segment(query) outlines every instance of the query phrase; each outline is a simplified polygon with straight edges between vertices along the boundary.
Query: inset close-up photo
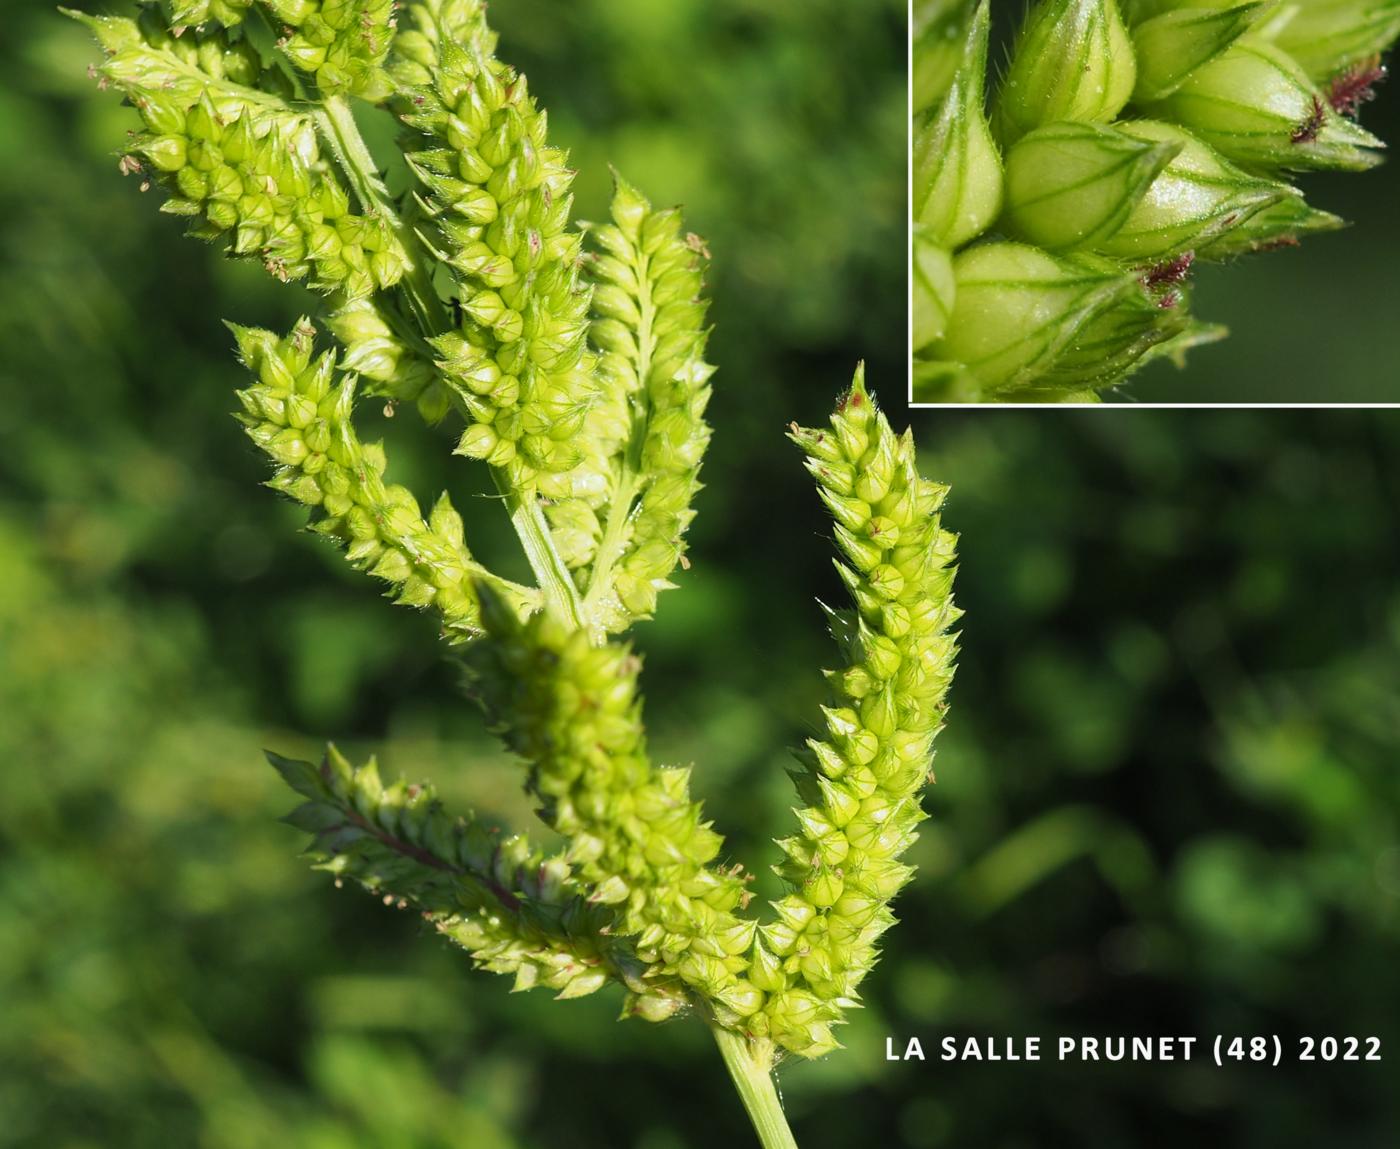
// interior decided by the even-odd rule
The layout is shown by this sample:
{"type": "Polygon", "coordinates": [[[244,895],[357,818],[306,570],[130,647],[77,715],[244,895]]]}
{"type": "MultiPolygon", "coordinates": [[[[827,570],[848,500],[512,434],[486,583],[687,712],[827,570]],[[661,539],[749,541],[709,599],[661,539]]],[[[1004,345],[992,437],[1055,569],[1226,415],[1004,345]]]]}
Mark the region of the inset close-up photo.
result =
{"type": "Polygon", "coordinates": [[[1400,402],[1400,346],[1393,336],[1394,297],[1400,285],[1400,170],[1382,166],[1387,143],[1400,138],[1400,102],[1385,87],[1385,54],[1400,34],[1400,4],[1392,0],[1298,0],[1282,3],[1207,4],[1194,0],[1034,0],[1029,6],[962,0],[914,0],[912,7],[911,401],[915,403],[1016,403],[1307,404],[1400,402]]]}

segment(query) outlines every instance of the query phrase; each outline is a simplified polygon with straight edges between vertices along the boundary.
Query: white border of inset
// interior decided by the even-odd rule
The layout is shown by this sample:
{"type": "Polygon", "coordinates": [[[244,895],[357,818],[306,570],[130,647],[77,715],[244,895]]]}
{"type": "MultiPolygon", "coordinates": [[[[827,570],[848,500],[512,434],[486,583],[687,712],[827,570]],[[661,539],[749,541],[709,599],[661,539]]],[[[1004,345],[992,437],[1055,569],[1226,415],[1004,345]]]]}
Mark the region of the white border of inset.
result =
{"type": "Polygon", "coordinates": [[[906,63],[907,96],[906,213],[908,218],[906,240],[907,264],[906,289],[906,352],[909,364],[905,395],[909,410],[985,409],[1046,411],[1051,410],[1231,410],[1304,409],[1379,410],[1400,409],[1400,402],[1227,402],[1213,403],[1200,401],[1175,403],[1164,402],[1036,403],[949,403],[915,402],[913,390],[913,272],[912,261],[914,226],[912,217],[913,195],[913,117],[914,113],[913,44],[914,0],[909,0],[907,8],[906,63]]]}

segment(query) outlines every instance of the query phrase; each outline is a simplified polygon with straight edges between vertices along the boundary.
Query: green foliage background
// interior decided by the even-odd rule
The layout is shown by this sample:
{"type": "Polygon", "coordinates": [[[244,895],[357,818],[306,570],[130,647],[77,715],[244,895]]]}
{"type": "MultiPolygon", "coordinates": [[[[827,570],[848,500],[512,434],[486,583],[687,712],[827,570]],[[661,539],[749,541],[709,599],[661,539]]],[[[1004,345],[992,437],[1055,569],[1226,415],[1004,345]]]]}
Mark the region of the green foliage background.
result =
{"type": "MultiPolygon", "coordinates": [[[[512,996],[401,914],[305,870],[293,831],[275,822],[289,801],[259,748],[309,755],[325,735],[438,783],[455,802],[526,820],[515,769],[485,738],[434,644],[429,620],[389,608],[326,547],[295,533],[300,514],[257,486],[265,470],[228,415],[239,376],[219,317],[285,325],[298,297],[188,242],[114,168],[127,114],[83,79],[86,39],[36,0],[10,5],[0,52],[0,908],[0,1148],[398,1149],[742,1146],[749,1133],[706,1035],[695,1025],[615,1024],[616,1000],[512,996]]],[[[1400,778],[1399,420],[1386,414],[943,413],[921,416],[926,470],[956,485],[946,520],[962,533],[965,652],[914,885],[846,1052],[786,1074],[783,1091],[804,1146],[1129,1146],[1193,1136],[1241,1146],[1390,1145],[1400,1106],[1374,1066],[1294,1069],[895,1067],[882,1061],[885,1033],[1377,1033],[1400,1052],[1400,778]]],[[[754,867],[790,805],[784,750],[814,713],[826,649],[813,596],[835,597],[823,518],[782,425],[818,419],[860,355],[888,401],[904,388],[904,10],[884,1],[500,0],[492,14],[578,162],[583,212],[602,211],[610,159],[661,202],[681,199],[715,252],[716,435],[689,574],[641,634],[656,747],[668,761],[697,761],[696,789],[754,867]]],[[[461,485],[466,467],[400,419],[383,425],[415,481],[461,485]]]]}

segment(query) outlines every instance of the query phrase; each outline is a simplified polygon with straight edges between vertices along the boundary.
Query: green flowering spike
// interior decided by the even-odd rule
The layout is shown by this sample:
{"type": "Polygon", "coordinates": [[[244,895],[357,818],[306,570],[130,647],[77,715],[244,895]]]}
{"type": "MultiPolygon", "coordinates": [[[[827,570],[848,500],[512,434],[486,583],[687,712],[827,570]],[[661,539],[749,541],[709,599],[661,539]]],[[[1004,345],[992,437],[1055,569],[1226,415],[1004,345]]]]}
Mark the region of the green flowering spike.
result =
{"type": "Polygon", "coordinates": [[[283,820],[313,837],[309,852],[320,868],[343,880],[351,880],[403,909],[412,908],[444,935],[470,952],[480,968],[513,976],[516,991],[544,986],[565,1000],[594,992],[612,980],[641,987],[641,965],[622,942],[607,935],[609,915],[577,894],[567,861],[545,856],[520,835],[505,838],[473,819],[449,816],[428,783],[383,785],[375,761],[356,769],[332,745],[319,766],[268,754],[271,764],[305,800],[283,820]]]}
{"type": "Polygon", "coordinates": [[[1381,141],[1338,113],[1297,63],[1279,48],[1247,37],[1192,73],[1176,91],[1152,107],[1153,115],[1179,122],[1232,161],[1278,170],[1366,170],[1381,161],[1374,150],[1383,146],[1381,141]]]}
{"type": "Polygon", "coordinates": [[[800,760],[798,832],[780,843],[787,858],[778,869],[793,891],[775,905],[777,919],[763,927],[750,961],[750,979],[770,993],[765,1012],[771,1038],[794,1053],[815,1057],[836,1046],[830,1028],[857,999],[859,983],[875,963],[878,937],[894,922],[888,904],[914,872],[898,858],[913,841],[924,815],[918,796],[928,781],[933,739],[942,724],[957,646],[950,628],[960,615],[951,598],[955,537],[941,528],[937,513],[947,489],[918,475],[911,433],[896,437],[858,375],[825,430],[794,429],[791,437],[807,454],[807,466],[836,522],[837,568],[853,599],[853,610],[831,612],[831,625],[845,665],[826,674],[832,690],[823,737],[811,739],[800,760]]]}
{"type": "Polygon", "coordinates": [[[588,618],[605,632],[616,632],[653,612],[658,592],[671,586],[669,578],[684,557],[684,534],[694,514],[690,506],[699,488],[699,468],[710,437],[704,418],[714,368],[704,362],[706,302],[702,299],[705,246],[698,237],[684,233],[679,211],[657,211],[633,188],[617,176],[610,223],[586,226],[592,249],[585,261],[594,288],[592,338],[600,354],[601,394],[584,425],[587,459],[570,477],[578,494],[546,509],[552,524],[567,531],[588,618]]]}
{"type": "Polygon", "coordinates": [[[755,928],[732,913],[746,897],[737,873],[711,868],[723,844],[689,796],[687,769],[656,770],[647,753],[636,689],[640,660],[623,644],[592,645],[587,632],[569,629],[545,610],[524,621],[483,589],[483,615],[489,639],[466,648],[466,661],[480,703],[508,745],[531,765],[527,787],[541,802],[541,818],[570,841],[566,856],[590,891],[589,901],[615,908],[617,933],[634,940],[636,953],[651,969],[648,978],[675,978],[704,995],[725,1024],[734,1025],[760,1008],[764,996],[742,977],[755,928]]]}
{"type": "MultiPolygon", "coordinates": [[[[779,1049],[813,1057],[826,1051],[891,919],[887,903],[912,871],[897,859],[918,823],[917,795],[951,667],[950,540],[934,518],[941,490],[917,477],[909,436],[895,440],[858,379],[833,424],[836,446],[797,435],[822,464],[821,490],[834,514],[855,610],[832,615],[848,664],[835,673],[825,739],[812,741],[797,834],[783,842],[791,891],[759,932],[740,865],[719,865],[723,842],[690,794],[688,770],[654,766],[646,749],[635,655],[609,635],[648,615],[679,564],[709,433],[703,242],[619,179],[610,223],[571,227],[570,173],[521,77],[496,59],[481,0],[408,0],[402,35],[381,0],[268,0],[246,29],[235,27],[242,0],[165,0],[167,12],[202,24],[176,29],[151,6],[139,21],[87,18],[108,51],[104,77],[132,99],[147,125],[122,165],[158,178],[195,231],[328,293],[318,312],[339,346],[321,351],[307,319],[286,336],[233,326],[250,382],[239,394],[246,433],[276,464],[270,485],[311,510],[311,529],[335,540],[401,604],[435,610],[495,728],[528,765],[527,789],[565,845],[557,857],[443,810],[427,786],[384,785],[373,762],[357,769],[332,749],[319,766],[272,758],[302,802],[286,820],[309,835],[320,866],[420,915],[485,967],[570,999],[617,981],[626,991],[624,1014],[658,1022],[692,1009],[708,1026],[764,1137],[785,1127],[770,1073],[779,1049]],[[383,403],[386,418],[410,402],[430,424],[455,411],[467,424],[456,450],[485,460],[536,583],[525,588],[494,574],[466,546],[464,522],[445,494],[427,511],[405,487],[389,483],[383,445],[362,440],[352,420],[357,394],[383,403]],[[416,185],[396,196],[363,137],[348,95],[377,98],[390,90],[409,135],[399,144],[416,185]],[[285,29],[278,47],[308,75],[264,66],[258,52],[268,15],[285,29]]],[[[929,242],[918,322],[937,348],[950,343],[962,294],[950,246],[929,242]]],[[[933,191],[965,198],[941,226],[972,235],[995,216],[998,179],[965,182],[966,171],[933,191]]],[[[997,175],[999,160],[981,115],[981,76],[968,70],[958,77],[958,100],[978,111],[980,130],[963,141],[997,175]]],[[[949,359],[938,372],[949,388],[979,392],[987,356],[967,367],[949,359]]],[[[1141,325],[1085,325],[1098,350],[1142,337],[1141,325]]],[[[968,11],[957,32],[984,54],[986,16],[968,11]]],[[[1059,347],[1043,367],[1067,373],[1073,352],[1059,347]]]]}
{"type": "Polygon", "coordinates": [[[912,89],[913,109],[916,114],[932,107],[943,99],[963,61],[963,46],[968,26],[973,17],[973,5],[965,0],[914,0],[912,7],[911,37],[913,61],[912,89]]]}
{"type": "MultiPolygon", "coordinates": [[[[314,328],[304,319],[284,340],[269,332],[234,326],[242,361],[258,382],[238,394],[246,413],[241,418],[250,437],[279,465],[269,485],[317,511],[313,530],[342,544],[352,564],[389,583],[396,601],[416,607],[432,606],[442,619],[446,633],[460,640],[480,633],[480,611],[472,580],[488,576],[466,548],[461,520],[444,495],[426,521],[408,489],[384,482],[386,462],[382,446],[361,443],[350,420],[355,380],[337,373],[333,353],[314,354],[314,328]]],[[[537,595],[498,579],[495,585],[517,611],[533,608],[537,595]]]]}
{"type": "Polygon", "coordinates": [[[956,298],[946,337],[936,346],[937,358],[962,364],[988,392],[1004,392],[1031,386],[1092,318],[1139,288],[1133,275],[1067,259],[1058,259],[1031,246],[1009,243],[991,243],[970,249],[954,258],[956,298]]]}
{"type": "Polygon", "coordinates": [[[264,0],[278,20],[292,31],[277,44],[282,53],[294,66],[310,76],[323,96],[354,96],[374,102],[383,101],[394,89],[383,65],[393,43],[395,28],[395,0],[264,0]]]}
{"type": "Polygon", "coordinates": [[[951,252],[933,241],[924,229],[918,229],[914,239],[913,284],[913,336],[915,349],[923,348],[942,338],[946,332],[955,296],[955,286],[951,252]]]}
{"type": "Polygon", "coordinates": [[[1289,54],[1316,83],[1324,84],[1349,67],[1372,59],[1389,49],[1400,35],[1400,0],[1296,0],[1285,9],[1288,18],[1269,34],[1274,43],[1289,54]]]}
{"type": "Polygon", "coordinates": [[[1260,3],[1250,3],[1233,8],[1181,8],[1171,10],[1135,26],[1131,34],[1138,65],[1134,99],[1139,102],[1158,100],[1174,92],[1193,71],[1222,53],[1253,25],[1266,7],[1260,3]]]}
{"type": "Polygon", "coordinates": [[[1211,148],[1181,129],[1161,122],[1141,120],[1119,124],[1120,131],[1147,144],[1173,147],[1178,150],[1116,233],[1098,247],[1099,251],[1141,264],[1175,258],[1189,251],[1204,249],[1221,236],[1245,224],[1258,213],[1289,199],[1301,200],[1300,194],[1286,185],[1248,174],[1220,157],[1211,148]]]}
{"type": "Polygon", "coordinates": [[[1001,204],[1002,178],[1000,158],[984,113],[984,93],[989,19],[985,2],[978,7],[970,25],[963,54],[964,60],[939,111],[914,131],[914,218],[935,242],[954,248],[981,234],[995,218],[1001,204]]]}
{"type": "Polygon", "coordinates": [[[535,486],[548,497],[564,497],[572,493],[568,474],[583,461],[579,435],[598,390],[593,357],[587,345],[590,292],[579,276],[580,238],[568,228],[572,176],[561,153],[546,143],[546,120],[529,95],[525,78],[492,58],[445,42],[429,86],[414,91],[403,103],[403,120],[416,131],[407,160],[423,188],[422,205],[436,222],[435,243],[455,276],[462,319],[460,326],[433,338],[440,368],[470,421],[458,452],[500,467],[513,487],[535,486]]]}
{"type": "Polygon", "coordinates": [[[999,136],[1007,145],[1034,128],[1059,120],[1109,123],[1121,111],[1133,93],[1136,80],[1136,64],[1131,41],[1115,0],[1042,0],[1031,8],[996,97],[996,125],[999,136]]]}
{"type": "Polygon", "coordinates": [[[1008,231],[1051,251],[1098,249],[1123,226],[1156,177],[1179,151],[1179,144],[1143,140],[1097,124],[1062,122],[1039,128],[1022,137],[1008,152],[1006,164],[1006,203],[1004,223],[1008,231]]]}
{"type": "Polygon", "coordinates": [[[326,325],[343,347],[339,367],[359,377],[361,394],[385,398],[395,403],[413,403],[426,422],[433,426],[443,420],[453,407],[453,394],[444,384],[434,366],[431,349],[396,310],[385,307],[376,299],[357,299],[327,316],[326,325]]]}
{"type": "Polygon", "coordinates": [[[100,71],[136,106],[148,130],[132,140],[122,170],[142,172],[160,183],[170,195],[161,210],[190,219],[190,234],[220,242],[230,256],[256,259],[281,281],[307,279],[316,289],[352,300],[396,284],[406,271],[406,254],[383,219],[357,212],[342,181],[328,169],[311,116],[295,111],[278,97],[246,85],[257,80],[260,66],[244,40],[233,44],[220,28],[176,37],[154,25],[140,26],[126,19],[80,17],[96,34],[109,54],[100,71]]]}

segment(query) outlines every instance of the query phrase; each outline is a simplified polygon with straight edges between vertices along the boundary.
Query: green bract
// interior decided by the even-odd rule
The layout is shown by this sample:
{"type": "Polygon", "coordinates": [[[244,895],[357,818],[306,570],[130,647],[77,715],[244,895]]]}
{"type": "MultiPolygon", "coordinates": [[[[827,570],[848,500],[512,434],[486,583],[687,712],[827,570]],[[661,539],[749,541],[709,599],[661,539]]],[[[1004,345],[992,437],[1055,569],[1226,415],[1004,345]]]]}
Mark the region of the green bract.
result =
{"type": "MultiPolygon", "coordinates": [[[[826,1054],[891,921],[890,901],[913,871],[899,860],[923,815],[919,805],[953,667],[952,537],[938,525],[943,488],[918,476],[911,436],[896,437],[858,374],[826,430],[793,430],[835,522],[840,574],[854,602],[830,618],[842,654],[821,736],[800,755],[798,831],[781,843],[789,891],[768,914],[750,913],[746,875],[690,794],[690,770],[652,762],[641,711],[639,659],[619,635],[651,614],[681,565],[710,431],[704,420],[714,368],[706,362],[705,243],[618,176],[608,220],[584,225],[572,220],[571,171],[522,75],[500,61],[479,0],[411,0],[398,12],[382,0],[171,0],[134,20],[83,17],[107,52],[101,75],[139,110],[146,130],[132,139],[121,166],[166,188],[165,206],[234,255],[258,258],[278,279],[306,278],[323,295],[320,312],[285,335],[231,324],[244,372],[239,420],[274,467],[269,485],[310,509],[310,524],[401,603],[433,613],[491,726],[523,764],[524,784],[562,845],[554,855],[444,811],[427,785],[383,784],[374,763],[355,769],[332,748],[319,764],[272,760],[304,801],[287,820],[310,835],[319,866],[416,912],[485,968],[569,998],[620,985],[628,1014],[654,1021],[694,1013],[709,1025],[767,1145],[792,1145],[769,1073],[779,1056],[826,1054]],[[365,411],[402,405],[454,428],[455,453],[488,470],[531,568],[528,586],[503,577],[472,550],[473,529],[444,493],[428,508],[391,476],[385,447],[361,433],[365,411]],[[349,97],[381,102],[400,119],[408,189],[391,193],[360,131],[349,97]]],[[[1002,179],[998,152],[980,111],[973,132],[949,118],[958,153],[931,159],[918,323],[928,342],[944,340],[964,304],[979,309],[979,282],[948,249],[989,226],[1002,179]]],[[[1027,352],[992,341],[969,342],[969,363],[998,355],[1011,373],[1027,352]]],[[[1074,265],[1075,280],[1136,291],[1132,278],[1074,265]]],[[[981,108],[981,75],[966,74],[959,107],[981,108]]]]}
{"type": "Polygon", "coordinates": [[[1122,124],[1122,131],[1133,139],[1177,149],[1165,166],[1135,203],[1121,227],[1099,249],[1105,253],[1133,260],[1169,260],[1188,249],[1207,256],[1214,239],[1246,226],[1256,214],[1285,200],[1302,200],[1301,193],[1285,184],[1257,177],[1229,163],[1182,129],[1160,122],[1144,120],[1122,124]]]}
{"type": "Polygon", "coordinates": [[[948,250],[931,238],[923,228],[916,228],[913,252],[913,338],[916,349],[941,339],[945,332],[953,304],[955,288],[951,255],[948,250]]]}
{"type": "Polygon", "coordinates": [[[1295,243],[1304,235],[1339,227],[1341,220],[1307,205],[1288,173],[1315,170],[1363,170],[1379,163],[1382,143],[1354,121],[1384,71],[1378,57],[1400,34],[1400,4],[1393,0],[1305,0],[1279,7],[1184,0],[1040,0],[1032,5],[989,105],[986,101],[988,5],[933,1],[916,6],[913,220],[913,398],[924,401],[1094,401],[1152,358],[1168,354],[1179,364],[1185,349],[1224,334],[1189,318],[1186,280],[1192,264],[1295,243]]]}
{"type": "Polygon", "coordinates": [[[1119,232],[1161,172],[1179,151],[1179,145],[1169,142],[1154,143],[1096,124],[1061,122],[1031,131],[1008,150],[1006,178],[1006,220],[1009,230],[1049,250],[1099,249],[1119,232]]]}
{"type": "Polygon", "coordinates": [[[1115,0],[1045,0],[1031,8],[996,98],[997,120],[1002,141],[1009,144],[1031,129],[1058,121],[1107,122],[1115,118],[1132,95],[1136,79],[1136,63],[1128,33],[1115,0]]]}
{"type": "Polygon", "coordinates": [[[1294,59],[1315,82],[1324,83],[1389,49],[1400,35],[1400,0],[1300,0],[1287,6],[1287,20],[1281,20],[1272,35],[1274,42],[1294,59]]]}
{"type": "Polygon", "coordinates": [[[1210,9],[1183,8],[1167,10],[1159,16],[1145,20],[1133,30],[1132,40],[1139,67],[1133,99],[1142,102],[1149,102],[1171,94],[1190,78],[1197,69],[1223,52],[1251,26],[1263,8],[1263,4],[1247,4],[1236,8],[1210,9]]]}
{"type": "Polygon", "coordinates": [[[1379,162],[1379,156],[1369,149],[1381,146],[1380,141],[1331,109],[1325,95],[1284,51],[1266,43],[1240,42],[1195,71],[1163,101],[1153,106],[1157,114],[1174,119],[1231,159],[1269,169],[1363,170],[1379,162]]]}

